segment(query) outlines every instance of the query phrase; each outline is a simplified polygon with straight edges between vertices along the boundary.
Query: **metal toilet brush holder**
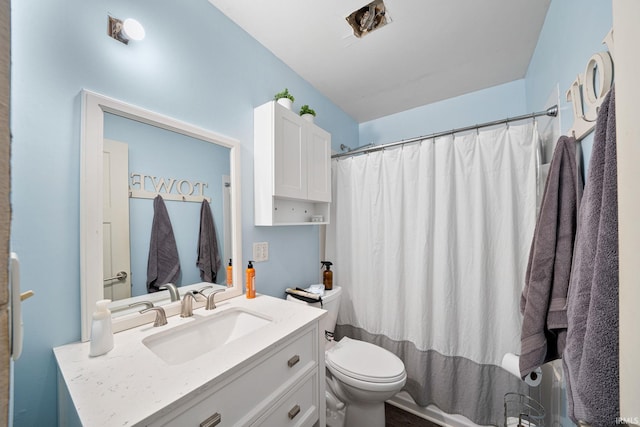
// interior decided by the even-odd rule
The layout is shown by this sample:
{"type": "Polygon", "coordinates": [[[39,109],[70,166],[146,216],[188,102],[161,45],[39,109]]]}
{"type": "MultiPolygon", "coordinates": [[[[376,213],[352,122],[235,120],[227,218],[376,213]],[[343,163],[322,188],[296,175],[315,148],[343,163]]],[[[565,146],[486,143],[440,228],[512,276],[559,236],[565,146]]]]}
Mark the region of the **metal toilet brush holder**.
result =
{"type": "Polygon", "coordinates": [[[507,393],[504,397],[504,409],[505,407],[504,424],[505,427],[544,427],[545,410],[543,406],[536,400],[528,396],[517,393],[507,393]]]}

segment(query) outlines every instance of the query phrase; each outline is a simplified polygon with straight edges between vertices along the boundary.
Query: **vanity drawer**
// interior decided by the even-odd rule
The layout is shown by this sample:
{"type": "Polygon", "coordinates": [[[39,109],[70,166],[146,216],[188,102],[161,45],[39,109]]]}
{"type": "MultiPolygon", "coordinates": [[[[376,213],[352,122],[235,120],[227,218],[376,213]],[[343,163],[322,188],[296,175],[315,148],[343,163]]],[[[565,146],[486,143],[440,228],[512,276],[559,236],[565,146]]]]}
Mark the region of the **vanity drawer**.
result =
{"type": "Polygon", "coordinates": [[[318,374],[315,372],[299,383],[273,407],[268,410],[262,418],[252,425],[252,427],[293,427],[312,426],[318,418],[318,374]]]}
{"type": "Polygon", "coordinates": [[[288,343],[274,354],[259,365],[252,369],[247,373],[253,385],[253,390],[260,390],[265,394],[272,393],[295,377],[317,365],[317,329],[314,328],[288,343]]]}
{"type": "MultiPolygon", "coordinates": [[[[157,426],[176,426],[185,427],[207,425],[220,427],[248,425],[289,390],[298,381],[312,372],[317,376],[317,328],[312,328],[301,335],[287,342],[279,349],[274,350],[226,384],[209,395],[194,396],[192,403],[188,403],[152,425],[157,426]],[[219,414],[220,421],[216,423],[216,414],[219,414]]],[[[293,420],[304,418],[298,415],[293,420]]]]}

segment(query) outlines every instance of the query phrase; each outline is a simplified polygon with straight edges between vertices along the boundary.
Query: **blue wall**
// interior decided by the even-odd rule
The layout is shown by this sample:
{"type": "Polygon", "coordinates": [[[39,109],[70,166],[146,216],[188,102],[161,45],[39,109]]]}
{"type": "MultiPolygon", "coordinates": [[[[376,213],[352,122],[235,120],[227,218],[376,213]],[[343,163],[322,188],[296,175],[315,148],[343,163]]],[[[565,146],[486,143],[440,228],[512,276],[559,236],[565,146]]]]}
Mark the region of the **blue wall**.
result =
{"type": "MultiPolygon", "coordinates": [[[[551,2],[544,25],[526,75],[526,104],[529,111],[542,109],[551,90],[558,85],[560,92],[560,102],[561,130],[564,135],[572,126],[573,114],[571,104],[566,101],[566,92],[579,73],[584,73],[589,58],[595,53],[608,50],[602,41],[612,27],[612,0],[556,0],[551,2]]],[[[594,136],[590,135],[582,141],[583,161],[586,171],[589,161],[594,136]]]]}
{"type": "Polygon", "coordinates": [[[58,0],[52,1],[22,0],[12,2],[12,202],[13,216],[11,245],[22,260],[22,289],[33,289],[36,295],[23,308],[25,339],[23,355],[15,364],[15,426],[53,425],[56,416],[56,366],[51,348],[80,339],[79,228],[80,90],[84,88],[164,114],[237,139],[241,142],[243,251],[245,262],[250,257],[253,242],[266,241],[270,243],[270,261],[256,264],[258,292],[282,297],[285,287],[317,282],[320,273],[318,226],[298,227],[257,228],[253,226],[253,108],[271,99],[275,93],[286,87],[297,97],[294,107],[309,103],[318,113],[316,122],[332,134],[334,146],[357,144],[358,124],[229,20],[205,0],[178,2],[171,0],[58,0]],[[144,41],[126,46],[106,36],[107,14],[121,18],[136,17],[145,27],[147,36],[144,41]]]}
{"type": "Polygon", "coordinates": [[[526,113],[524,80],[518,80],[509,83],[415,108],[360,124],[360,146],[372,143],[377,145],[467,126],[526,113]]]}
{"type": "Polygon", "coordinates": [[[79,339],[79,165],[80,89],[85,88],[165,114],[240,140],[242,145],[242,196],[243,252],[245,261],[251,253],[252,242],[269,241],[270,261],[256,264],[258,292],[281,296],[285,287],[315,282],[319,275],[317,227],[253,227],[253,108],[271,99],[273,94],[287,87],[296,97],[296,105],[309,104],[319,113],[315,122],[332,133],[333,148],[393,141],[541,109],[556,85],[561,89],[562,131],[569,129],[570,110],[563,93],[593,53],[604,49],[599,44],[611,25],[611,0],[553,0],[526,78],[359,125],[204,0],[181,3],[169,0],[58,0],[52,1],[20,0],[12,3],[12,202],[13,216],[11,246],[21,256],[23,289],[33,289],[37,294],[24,305],[25,346],[22,357],[15,365],[15,426],[51,425],[56,416],[56,368],[51,348],[79,339]],[[144,24],[148,37],[142,42],[125,46],[105,36],[107,13],[120,18],[135,17],[144,24]]]}

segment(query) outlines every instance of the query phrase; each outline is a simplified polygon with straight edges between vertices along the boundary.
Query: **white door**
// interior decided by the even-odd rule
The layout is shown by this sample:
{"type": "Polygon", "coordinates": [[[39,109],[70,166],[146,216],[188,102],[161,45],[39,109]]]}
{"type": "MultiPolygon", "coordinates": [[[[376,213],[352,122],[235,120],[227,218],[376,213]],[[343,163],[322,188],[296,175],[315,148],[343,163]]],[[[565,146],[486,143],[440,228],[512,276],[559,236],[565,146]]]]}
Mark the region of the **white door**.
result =
{"type": "Polygon", "coordinates": [[[103,213],[103,248],[104,298],[118,300],[131,297],[129,217],[128,160],[128,145],[121,142],[105,139],[103,151],[103,175],[104,190],[103,213]]]}

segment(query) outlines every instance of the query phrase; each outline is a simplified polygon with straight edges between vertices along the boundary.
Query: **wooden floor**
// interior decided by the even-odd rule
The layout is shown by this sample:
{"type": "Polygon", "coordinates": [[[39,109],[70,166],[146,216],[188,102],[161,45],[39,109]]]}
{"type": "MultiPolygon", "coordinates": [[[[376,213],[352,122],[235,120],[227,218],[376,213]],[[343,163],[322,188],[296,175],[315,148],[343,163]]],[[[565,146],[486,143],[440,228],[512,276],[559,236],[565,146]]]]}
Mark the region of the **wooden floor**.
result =
{"type": "Polygon", "coordinates": [[[385,409],[386,427],[441,427],[436,424],[417,416],[403,410],[387,403],[385,403],[385,409]]]}

